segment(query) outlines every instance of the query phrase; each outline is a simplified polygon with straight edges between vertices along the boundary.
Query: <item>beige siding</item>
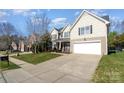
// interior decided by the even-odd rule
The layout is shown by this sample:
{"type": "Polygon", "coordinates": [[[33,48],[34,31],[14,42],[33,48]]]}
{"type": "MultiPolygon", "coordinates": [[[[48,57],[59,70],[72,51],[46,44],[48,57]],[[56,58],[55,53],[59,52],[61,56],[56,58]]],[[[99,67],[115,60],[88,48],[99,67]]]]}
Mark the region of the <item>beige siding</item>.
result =
{"type": "Polygon", "coordinates": [[[71,46],[70,51],[71,52],[73,52],[73,45],[75,41],[79,41],[90,40],[101,40],[101,46],[102,44],[101,49],[102,55],[106,55],[107,53],[107,28],[106,24],[94,17],[90,15],[86,12],[85,12],[77,22],[71,30],[70,37],[71,43],[70,48],[71,46]],[[80,27],[90,26],[91,24],[92,26],[92,34],[83,35],[79,36],[78,33],[79,26],[80,27]]]}
{"type": "MultiPolygon", "coordinates": [[[[64,32],[70,32],[70,25],[69,25],[64,29],[63,33],[62,31],[63,37],[61,38],[64,38],[64,32]]],[[[68,36],[68,38],[69,38],[69,37],[68,36]]]]}
{"type": "Polygon", "coordinates": [[[107,34],[107,29],[106,24],[99,20],[90,15],[85,12],[77,23],[72,29],[71,31],[70,38],[72,40],[84,38],[98,37],[102,37],[105,36],[106,38],[107,34]],[[80,27],[89,26],[92,25],[92,34],[90,34],[79,36],[78,33],[78,28],[80,27]]]}
{"type": "Polygon", "coordinates": [[[53,29],[51,33],[51,37],[53,35],[57,35],[57,38],[55,39],[58,39],[58,31],[55,29],[53,29]]]}
{"type": "MultiPolygon", "coordinates": [[[[87,42],[89,39],[90,41],[93,40],[100,40],[101,42],[101,53],[102,55],[106,55],[107,54],[107,50],[106,45],[107,47],[106,38],[104,37],[94,37],[92,38],[87,38],[87,42]]],[[[85,41],[83,38],[82,39],[78,39],[74,40],[71,41],[70,46],[71,47],[70,52],[73,53],[73,44],[75,44],[75,42],[80,41],[78,42],[83,41],[81,42],[85,41]]]]}

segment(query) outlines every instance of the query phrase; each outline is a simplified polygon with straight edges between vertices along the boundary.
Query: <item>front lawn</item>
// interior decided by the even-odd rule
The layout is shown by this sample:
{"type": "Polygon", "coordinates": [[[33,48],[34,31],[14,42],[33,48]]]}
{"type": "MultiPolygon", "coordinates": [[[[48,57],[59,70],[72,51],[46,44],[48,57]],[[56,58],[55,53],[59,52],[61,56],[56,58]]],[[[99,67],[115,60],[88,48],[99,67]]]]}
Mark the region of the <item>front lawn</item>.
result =
{"type": "Polygon", "coordinates": [[[57,54],[55,54],[48,52],[43,52],[45,53],[33,54],[25,54],[18,56],[12,56],[15,58],[28,62],[33,64],[37,64],[43,62],[57,57],[61,55],[57,54]]]}
{"type": "MultiPolygon", "coordinates": [[[[14,54],[23,53],[21,52],[15,51],[13,52],[9,51],[8,54],[11,55],[9,54],[14,54]]],[[[5,55],[7,55],[7,51],[0,51],[0,54],[5,55]]]]}
{"type": "Polygon", "coordinates": [[[21,68],[15,64],[11,62],[10,63],[8,67],[8,62],[2,61],[0,61],[0,70],[7,70],[21,68]]]}
{"type": "Polygon", "coordinates": [[[102,82],[100,83],[104,82],[109,83],[124,82],[124,52],[118,52],[120,53],[115,53],[108,55],[103,56],[100,62],[98,67],[97,68],[92,80],[94,82],[102,82]]]}
{"type": "Polygon", "coordinates": [[[6,55],[6,51],[0,51],[0,54],[4,55],[5,53],[6,55]]]}

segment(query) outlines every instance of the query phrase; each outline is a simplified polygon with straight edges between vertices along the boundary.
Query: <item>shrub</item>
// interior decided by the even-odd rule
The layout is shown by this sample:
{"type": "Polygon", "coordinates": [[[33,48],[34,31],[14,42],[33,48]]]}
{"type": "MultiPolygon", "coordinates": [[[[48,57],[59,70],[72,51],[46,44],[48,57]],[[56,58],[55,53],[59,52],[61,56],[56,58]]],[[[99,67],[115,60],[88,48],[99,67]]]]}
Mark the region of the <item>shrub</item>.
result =
{"type": "Polygon", "coordinates": [[[42,42],[34,43],[32,46],[32,52],[34,53],[38,53],[42,52],[51,51],[51,42],[47,42],[43,41],[42,42]]]}

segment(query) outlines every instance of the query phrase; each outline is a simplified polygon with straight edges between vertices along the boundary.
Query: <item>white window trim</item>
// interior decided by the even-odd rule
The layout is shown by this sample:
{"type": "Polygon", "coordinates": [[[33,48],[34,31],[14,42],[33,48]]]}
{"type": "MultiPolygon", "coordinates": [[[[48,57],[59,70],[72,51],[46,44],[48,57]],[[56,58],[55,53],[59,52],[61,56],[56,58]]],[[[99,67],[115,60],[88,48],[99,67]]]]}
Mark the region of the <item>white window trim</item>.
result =
{"type": "Polygon", "coordinates": [[[88,26],[81,27],[78,28],[78,34],[79,36],[83,35],[87,35],[92,34],[92,25],[88,26]],[[87,27],[90,29],[88,30],[87,31],[87,27]],[[83,29],[85,30],[80,30],[83,29]]]}
{"type": "Polygon", "coordinates": [[[56,40],[57,39],[57,35],[55,34],[53,35],[52,36],[52,40],[56,40]]]}
{"type": "Polygon", "coordinates": [[[70,37],[70,33],[68,32],[64,32],[64,38],[69,38],[70,37]]]}

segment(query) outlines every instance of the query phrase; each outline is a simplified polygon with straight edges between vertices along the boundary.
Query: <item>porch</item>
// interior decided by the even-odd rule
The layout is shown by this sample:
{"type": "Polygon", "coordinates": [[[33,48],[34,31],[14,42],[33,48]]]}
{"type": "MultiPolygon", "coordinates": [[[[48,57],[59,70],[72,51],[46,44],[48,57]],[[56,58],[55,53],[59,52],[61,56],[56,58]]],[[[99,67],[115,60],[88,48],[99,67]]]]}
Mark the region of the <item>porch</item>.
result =
{"type": "Polygon", "coordinates": [[[65,53],[70,53],[70,39],[68,38],[64,39],[62,39],[56,40],[53,44],[53,51],[65,53]]]}
{"type": "Polygon", "coordinates": [[[68,53],[70,53],[70,42],[56,42],[57,52],[68,53]]]}

